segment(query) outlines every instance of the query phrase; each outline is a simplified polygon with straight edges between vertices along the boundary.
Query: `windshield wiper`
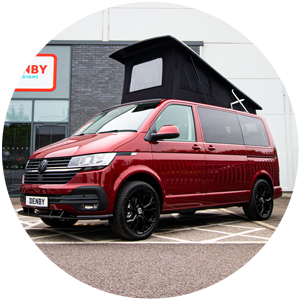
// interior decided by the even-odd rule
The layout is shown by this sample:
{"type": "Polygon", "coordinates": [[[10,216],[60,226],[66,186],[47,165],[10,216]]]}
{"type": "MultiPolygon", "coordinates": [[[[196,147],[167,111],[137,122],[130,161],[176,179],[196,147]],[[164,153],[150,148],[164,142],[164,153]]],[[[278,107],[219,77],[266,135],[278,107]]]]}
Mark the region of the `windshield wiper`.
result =
{"type": "Polygon", "coordinates": [[[137,130],[128,130],[130,129],[126,130],[120,130],[114,129],[116,130],[103,131],[97,132],[98,134],[101,133],[107,133],[122,132],[137,132],[137,130]]]}

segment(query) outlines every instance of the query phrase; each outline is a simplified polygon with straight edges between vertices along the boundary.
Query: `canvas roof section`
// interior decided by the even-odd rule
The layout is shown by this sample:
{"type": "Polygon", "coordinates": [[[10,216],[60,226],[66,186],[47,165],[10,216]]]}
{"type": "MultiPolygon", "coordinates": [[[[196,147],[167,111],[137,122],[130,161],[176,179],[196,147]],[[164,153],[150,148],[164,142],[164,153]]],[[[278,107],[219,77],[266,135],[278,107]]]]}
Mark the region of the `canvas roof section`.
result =
{"type": "Polygon", "coordinates": [[[262,108],[249,97],[219,73],[207,63],[194,51],[184,43],[171,36],[163,36],[142,41],[123,48],[111,54],[110,57],[125,65],[125,72],[123,90],[122,103],[126,103],[131,102],[156,98],[185,100],[239,110],[254,113],[262,108]]]}

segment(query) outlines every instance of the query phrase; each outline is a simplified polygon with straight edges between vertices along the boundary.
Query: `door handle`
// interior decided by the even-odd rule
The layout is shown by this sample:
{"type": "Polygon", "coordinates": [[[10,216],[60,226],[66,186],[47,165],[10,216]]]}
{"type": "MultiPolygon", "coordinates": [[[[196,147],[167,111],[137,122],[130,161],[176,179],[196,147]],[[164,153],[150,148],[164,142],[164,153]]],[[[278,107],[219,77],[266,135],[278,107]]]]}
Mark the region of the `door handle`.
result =
{"type": "Polygon", "coordinates": [[[195,143],[192,147],[192,149],[197,150],[201,150],[201,147],[196,144],[195,143]]]}
{"type": "Polygon", "coordinates": [[[208,150],[212,151],[217,149],[213,146],[211,144],[209,147],[208,145],[208,150]]]}

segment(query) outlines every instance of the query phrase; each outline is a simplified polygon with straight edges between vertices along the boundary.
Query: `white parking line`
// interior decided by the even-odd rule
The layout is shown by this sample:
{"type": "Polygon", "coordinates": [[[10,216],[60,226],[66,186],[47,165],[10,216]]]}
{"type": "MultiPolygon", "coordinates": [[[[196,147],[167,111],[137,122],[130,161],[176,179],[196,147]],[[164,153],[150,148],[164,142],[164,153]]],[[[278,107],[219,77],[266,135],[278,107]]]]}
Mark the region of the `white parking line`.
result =
{"type": "Polygon", "coordinates": [[[92,240],[81,237],[78,236],[70,233],[63,232],[59,230],[49,227],[48,230],[61,234],[62,234],[68,237],[88,243],[92,241],[92,240]]]}
{"type": "Polygon", "coordinates": [[[239,217],[252,222],[259,225],[275,231],[278,228],[274,226],[263,222],[261,221],[250,220],[246,217],[242,216],[231,211],[226,209],[219,209],[230,214],[235,215],[239,217]]]}
{"type": "Polygon", "coordinates": [[[250,233],[261,230],[264,230],[264,228],[259,228],[261,229],[257,228],[259,229],[254,229],[246,231],[240,233],[230,234],[231,235],[216,238],[207,240],[206,241],[202,241],[202,243],[208,243],[206,242],[213,243],[220,240],[225,239],[231,238],[232,237],[244,235],[248,233],[250,233]]]}
{"type": "MultiPolygon", "coordinates": [[[[32,240],[37,244],[83,244],[87,245],[100,244],[109,244],[113,243],[118,244],[264,244],[270,239],[266,237],[250,235],[250,233],[257,232],[264,230],[267,228],[263,222],[252,222],[252,226],[244,226],[241,220],[235,220],[227,222],[213,223],[209,223],[202,225],[190,227],[182,222],[196,219],[191,216],[191,218],[183,217],[177,214],[172,214],[173,218],[181,224],[179,228],[169,230],[168,228],[157,230],[152,236],[152,237],[162,239],[161,241],[148,239],[149,240],[135,241],[125,241],[120,238],[94,241],[94,240],[79,236],[79,234],[86,232],[87,226],[78,227],[73,227],[75,230],[71,232],[60,230],[55,228],[40,226],[43,222],[39,219],[37,220],[32,218],[32,221],[26,217],[27,221],[22,220],[24,216],[19,216],[20,221],[24,226],[24,230],[39,230],[48,231],[52,233],[51,235],[44,234],[39,236],[32,237],[32,240]],[[191,231],[194,230],[223,235],[210,239],[194,241],[180,238],[167,236],[168,234],[191,231]],[[64,236],[74,239],[74,241],[42,241],[40,240],[58,236],[64,236]],[[233,237],[246,237],[254,240],[252,241],[229,241],[229,239],[233,237]],[[226,228],[226,227],[239,229],[242,231],[237,233],[232,233],[217,229],[226,228]],[[242,223],[241,225],[237,225],[236,223],[242,223]],[[258,224],[257,228],[254,224],[258,224]]],[[[88,229],[88,233],[95,232],[102,232],[107,230],[109,226],[100,226],[99,228],[91,227],[88,229]]],[[[221,209],[225,212],[238,215],[225,209],[221,209]]],[[[78,225],[90,225],[90,223],[78,223],[78,225]]],[[[195,235],[195,239],[200,239],[200,236],[195,235]]],[[[221,210],[213,210],[217,212],[221,210]]],[[[208,216],[204,216],[205,220],[208,216]]],[[[246,222],[250,222],[248,218],[246,222]]]]}
{"type": "Polygon", "coordinates": [[[152,236],[159,238],[171,240],[183,243],[193,243],[192,241],[188,241],[186,240],[174,238],[164,236],[157,234],[152,234],[152,236]]]}

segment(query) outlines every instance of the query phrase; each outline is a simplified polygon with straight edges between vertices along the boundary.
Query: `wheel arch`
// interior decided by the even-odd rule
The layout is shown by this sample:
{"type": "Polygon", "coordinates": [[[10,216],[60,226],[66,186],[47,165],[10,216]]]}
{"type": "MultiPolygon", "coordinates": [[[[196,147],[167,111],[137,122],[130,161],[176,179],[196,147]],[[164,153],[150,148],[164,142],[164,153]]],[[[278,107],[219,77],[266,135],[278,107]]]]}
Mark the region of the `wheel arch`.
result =
{"type": "Polygon", "coordinates": [[[164,190],[162,186],[162,183],[160,183],[158,178],[152,174],[144,170],[145,171],[141,171],[130,173],[119,182],[117,187],[116,188],[117,191],[115,199],[116,200],[121,189],[123,185],[130,181],[141,181],[145,182],[154,188],[159,198],[160,202],[160,209],[162,210],[164,199],[164,190]]]}
{"type": "Polygon", "coordinates": [[[257,175],[253,177],[251,184],[251,193],[255,182],[260,179],[265,179],[263,180],[267,181],[271,188],[274,195],[274,184],[272,180],[270,175],[266,172],[262,172],[262,173],[255,174],[257,175]]]}

